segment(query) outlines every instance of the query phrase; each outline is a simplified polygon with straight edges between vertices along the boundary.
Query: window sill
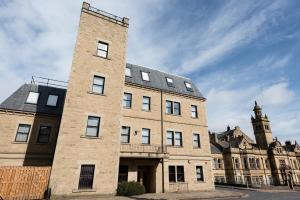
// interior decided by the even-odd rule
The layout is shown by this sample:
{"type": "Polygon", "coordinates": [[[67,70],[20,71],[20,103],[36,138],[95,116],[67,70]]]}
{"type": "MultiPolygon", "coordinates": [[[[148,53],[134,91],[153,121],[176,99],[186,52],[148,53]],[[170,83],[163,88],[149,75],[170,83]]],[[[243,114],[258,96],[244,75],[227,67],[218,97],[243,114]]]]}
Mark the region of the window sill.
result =
{"type": "Polygon", "coordinates": [[[151,112],[151,110],[146,110],[142,109],[141,111],[146,112],[151,112]]]}
{"type": "Polygon", "coordinates": [[[182,117],[182,115],[180,115],[182,114],[178,115],[167,113],[164,114],[171,116],[182,117]]]}
{"type": "Polygon", "coordinates": [[[93,55],[93,56],[107,60],[112,60],[108,57],[103,57],[96,54],[93,55]]]}
{"type": "Polygon", "coordinates": [[[167,145],[167,147],[178,148],[184,148],[184,146],[179,146],[167,145]]]}
{"type": "Polygon", "coordinates": [[[91,94],[101,96],[107,96],[104,94],[98,93],[91,91],[87,91],[88,94],[91,94]]]}
{"type": "Polygon", "coordinates": [[[76,193],[89,192],[96,192],[96,189],[94,188],[92,189],[74,189],[73,188],[72,193],[76,193]]]}
{"type": "Polygon", "coordinates": [[[80,138],[91,139],[102,139],[102,136],[95,137],[93,136],[81,135],[80,138]]]}
{"type": "Polygon", "coordinates": [[[201,147],[193,147],[193,149],[201,149],[201,147]]]}
{"type": "Polygon", "coordinates": [[[122,107],[125,109],[131,109],[131,107],[122,107]]]}
{"type": "Polygon", "coordinates": [[[191,117],[191,119],[199,119],[199,117],[191,117]]]}
{"type": "Polygon", "coordinates": [[[16,141],[12,141],[14,142],[11,142],[11,144],[28,144],[28,142],[23,142],[19,141],[21,142],[16,141]]]}

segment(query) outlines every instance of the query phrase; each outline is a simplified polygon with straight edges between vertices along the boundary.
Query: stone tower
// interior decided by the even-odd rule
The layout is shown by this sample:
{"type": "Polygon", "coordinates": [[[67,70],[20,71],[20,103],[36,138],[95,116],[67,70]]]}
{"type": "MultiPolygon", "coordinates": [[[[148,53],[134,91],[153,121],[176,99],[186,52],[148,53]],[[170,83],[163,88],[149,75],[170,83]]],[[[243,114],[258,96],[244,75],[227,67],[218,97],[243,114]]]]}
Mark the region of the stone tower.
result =
{"type": "Polygon", "coordinates": [[[255,117],[251,116],[251,119],[255,137],[256,138],[256,142],[262,150],[263,149],[268,149],[269,144],[273,141],[272,133],[270,125],[270,122],[266,114],[263,117],[261,107],[258,105],[256,101],[255,100],[255,105],[253,110],[255,115],[255,117]]]}
{"type": "Polygon", "coordinates": [[[50,186],[53,195],[62,195],[76,193],[86,190],[85,194],[96,194],[115,193],[117,186],[120,144],[120,129],[121,107],[125,78],[126,52],[127,44],[128,18],[120,18],[92,7],[87,3],[84,2],[82,7],[79,26],[66,97],[54,159],[50,181],[50,186]]]}

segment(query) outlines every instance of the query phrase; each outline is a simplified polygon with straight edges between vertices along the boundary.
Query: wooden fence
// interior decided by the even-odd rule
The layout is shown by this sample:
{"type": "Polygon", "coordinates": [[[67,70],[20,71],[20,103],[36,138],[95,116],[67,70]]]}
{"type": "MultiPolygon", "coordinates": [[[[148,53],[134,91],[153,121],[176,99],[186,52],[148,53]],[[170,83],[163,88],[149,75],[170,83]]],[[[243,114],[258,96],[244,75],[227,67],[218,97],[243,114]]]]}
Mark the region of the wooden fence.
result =
{"type": "Polygon", "coordinates": [[[50,175],[51,167],[23,167],[14,166],[10,167],[0,167],[0,199],[8,200],[43,199],[48,186],[49,179],[50,175]]]}

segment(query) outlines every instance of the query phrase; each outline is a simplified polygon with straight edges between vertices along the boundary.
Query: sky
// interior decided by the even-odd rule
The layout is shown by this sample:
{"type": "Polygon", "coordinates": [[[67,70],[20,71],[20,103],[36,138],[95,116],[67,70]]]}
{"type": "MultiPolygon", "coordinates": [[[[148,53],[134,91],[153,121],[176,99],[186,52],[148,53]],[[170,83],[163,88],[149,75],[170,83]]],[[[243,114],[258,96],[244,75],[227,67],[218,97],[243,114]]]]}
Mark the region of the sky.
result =
{"type": "MultiPolygon", "coordinates": [[[[253,138],[253,132],[250,120],[255,99],[269,118],[273,135],[282,141],[288,140],[300,142],[300,53],[300,1],[296,0],[196,0],[189,0],[185,1],[173,0],[88,0],[92,6],[119,16],[130,18],[127,54],[127,62],[153,68],[191,78],[207,99],[206,110],[209,130],[216,132],[225,131],[228,124],[232,127],[239,126],[246,133],[253,138]]],[[[32,75],[68,81],[79,21],[82,0],[0,0],[0,7],[0,98],[1,102],[25,82],[30,82],[32,75]]]]}

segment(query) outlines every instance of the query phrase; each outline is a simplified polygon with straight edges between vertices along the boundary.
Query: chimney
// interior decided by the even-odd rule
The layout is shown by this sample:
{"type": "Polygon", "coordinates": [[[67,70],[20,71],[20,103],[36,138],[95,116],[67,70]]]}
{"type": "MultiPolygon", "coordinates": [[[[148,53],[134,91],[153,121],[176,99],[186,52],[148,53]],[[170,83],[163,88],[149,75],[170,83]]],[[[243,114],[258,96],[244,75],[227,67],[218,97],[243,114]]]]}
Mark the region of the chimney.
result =
{"type": "Polygon", "coordinates": [[[212,143],[218,143],[218,138],[216,133],[210,133],[209,136],[211,144],[212,143]]]}
{"type": "Polygon", "coordinates": [[[228,125],[227,127],[227,131],[230,131],[230,126],[228,125]]]}

